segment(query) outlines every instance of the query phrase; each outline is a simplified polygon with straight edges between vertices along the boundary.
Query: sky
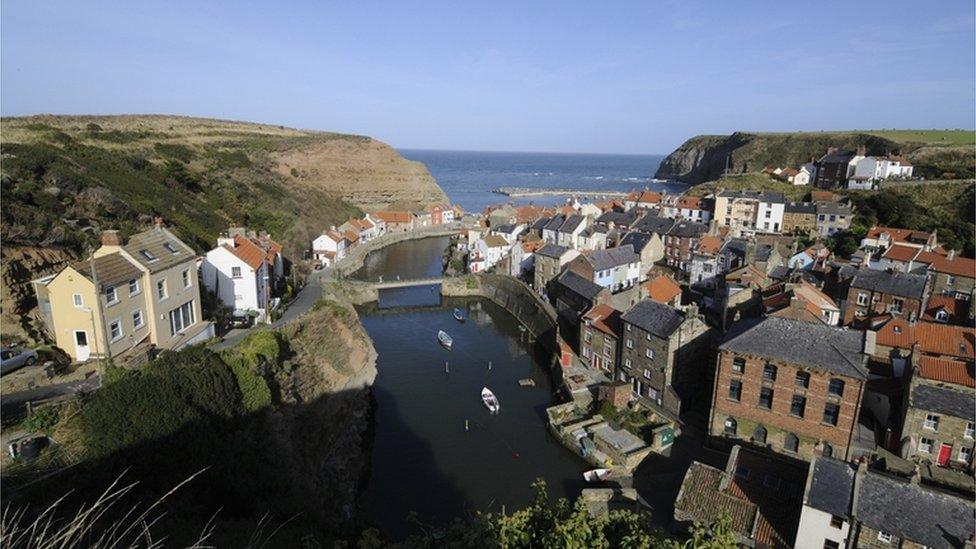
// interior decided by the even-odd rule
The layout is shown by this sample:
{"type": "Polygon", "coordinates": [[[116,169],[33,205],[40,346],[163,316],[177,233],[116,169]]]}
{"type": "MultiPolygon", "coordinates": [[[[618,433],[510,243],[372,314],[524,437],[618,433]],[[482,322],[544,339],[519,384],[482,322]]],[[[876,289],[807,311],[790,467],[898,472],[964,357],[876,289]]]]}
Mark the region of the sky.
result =
{"type": "Polygon", "coordinates": [[[1,115],[162,113],[222,118],[369,135],[399,148],[665,154],[693,135],[731,132],[900,128],[973,128],[976,124],[976,22],[973,1],[862,1],[856,2],[756,1],[482,2],[208,2],[173,0],[162,2],[85,2],[54,0],[4,0],[0,14],[0,111],[1,115]]]}

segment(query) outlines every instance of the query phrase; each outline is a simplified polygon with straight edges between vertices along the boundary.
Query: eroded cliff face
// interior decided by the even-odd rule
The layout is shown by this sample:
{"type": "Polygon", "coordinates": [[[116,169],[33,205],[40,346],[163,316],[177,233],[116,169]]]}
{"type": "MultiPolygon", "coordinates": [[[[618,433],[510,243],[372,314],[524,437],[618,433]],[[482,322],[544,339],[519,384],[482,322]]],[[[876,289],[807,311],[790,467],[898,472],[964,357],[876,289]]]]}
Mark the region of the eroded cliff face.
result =
{"type": "Polygon", "coordinates": [[[766,166],[797,166],[819,159],[831,147],[854,150],[862,145],[869,155],[902,154],[915,165],[916,174],[932,178],[949,171],[961,174],[972,173],[972,152],[970,148],[959,146],[937,146],[899,142],[866,133],[844,132],[838,133],[818,132],[755,134],[737,132],[727,136],[715,135],[696,136],[688,140],[663,160],[655,174],[656,178],[678,180],[693,184],[717,180],[725,174],[737,174],[760,171],[766,166]]]}
{"type": "Polygon", "coordinates": [[[4,244],[0,250],[0,318],[0,331],[3,335],[4,344],[13,344],[30,341],[40,341],[44,339],[43,323],[36,313],[36,301],[33,287],[30,283],[32,279],[56,272],[61,266],[78,258],[73,250],[60,247],[31,247],[4,244]]]}

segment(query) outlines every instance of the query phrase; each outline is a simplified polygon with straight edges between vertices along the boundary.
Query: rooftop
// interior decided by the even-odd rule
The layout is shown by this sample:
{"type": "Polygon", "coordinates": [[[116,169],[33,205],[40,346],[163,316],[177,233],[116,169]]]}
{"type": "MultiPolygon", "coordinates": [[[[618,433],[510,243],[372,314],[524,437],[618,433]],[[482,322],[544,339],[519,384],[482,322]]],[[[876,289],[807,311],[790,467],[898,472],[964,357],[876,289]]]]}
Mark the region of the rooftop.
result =
{"type": "Polygon", "coordinates": [[[629,245],[625,245],[617,247],[600,250],[596,250],[590,251],[582,256],[596,270],[605,270],[640,261],[640,257],[634,252],[633,246],[629,245]]]}
{"type": "Polygon", "coordinates": [[[810,467],[807,491],[805,495],[805,504],[818,510],[838,516],[848,518],[850,514],[855,470],[853,466],[846,462],[830,458],[820,457],[815,457],[810,467]]]}
{"type": "Polygon", "coordinates": [[[567,269],[562,272],[557,278],[557,283],[583,297],[590,300],[594,299],[604,288],[586,279],[567,269]]]}
{"type": "Polygon", "coordinates": [[[891,295],[920,299],[924,292],[926,285],[926,277],[922,275],[867,269],[860,269],[855,273],[851,282],[851,288],[864,289],[891,295]]]}
{"type": "Polygon", "coordinates": [[[919,376],[924,379],[954,384],[971,388],[976,388],[976,376],[973,363],[959,360],[945,359],[922,355],[919,359],[919,376]]]}
{"type": "Polygon", "coordinates": [[[910,397],[912,407],[919,408],[923,410],[965,419],[971,422],[976,421],[976,394],[972,391],[959,390],[920,383],[912,389],[910,397]]]}
{"type": "Polygon", "coordinates": [[[192,249],[185,244],[166,228],[158,226],[151,229],[132,235],[129,240],[122,248],[139,263],[148,268],[150,272],[158,272],[183,263],[192,260],[195,255],[192,249]]]}
{"type": "Polygon", "coordinates": [[[681,221],[676,223],[667,234],[670,236],[674,236],[684,238],[698,238],[707,232],[708,227],[705,223],[686,221],[681,221]]]}
{"type": "Polygon", "coordinates": [[[647,294],[648,298],[659,303],[669,303],[676,297],[681,295],[682,291],[680,286],[672,279],[668,276],[664,275],[660,275],[642,285],[647,294]]]}
{"type": "MultiPolygon", "coordinates": [[[[96,275],[100,286],[104,287],[113,286],[142,276],[142,272],[139,267],[121,254],[116,252],[94,258],[96,275]]],[[[91,260],[76,261],[72,266],[74,269],[90,280],[92,279],[91,260]]]]}
{"type": "Polygon", "coordinates": [[[569,249],[563,246],[555,244],[549,243],[544,246],[536,251],[536,254],[539,255],[560,259],[569,249]]]}
{"type": "Polygon", "coordinates": [[[591,325],[602,332],[616,337],[620,335],[621,327],[620,316],[620,312],[606,304],[596,304],[582,316],[585,320],[589,321],[591,325]]]}
{"type": "Polygon", "coordinates": [[[654,335],[661,338],[667,338],[679,328],[684,321],[684,314],[674,308],[667,305],[650,300],[642,300],[637,303],[621,316],[622,320],[654,335]]]}
{"type": "Polygon", "coordinates": [[[891,347],[910,349],[917,342],[922,352],[937,355],[956,357],[972,360],[976,347],[976,329],[970,327],[947,325],[937,323],[925,322],[911,323],[903,319],[895,318],[884,324],[877,332],[876,344],[891,347]]]}

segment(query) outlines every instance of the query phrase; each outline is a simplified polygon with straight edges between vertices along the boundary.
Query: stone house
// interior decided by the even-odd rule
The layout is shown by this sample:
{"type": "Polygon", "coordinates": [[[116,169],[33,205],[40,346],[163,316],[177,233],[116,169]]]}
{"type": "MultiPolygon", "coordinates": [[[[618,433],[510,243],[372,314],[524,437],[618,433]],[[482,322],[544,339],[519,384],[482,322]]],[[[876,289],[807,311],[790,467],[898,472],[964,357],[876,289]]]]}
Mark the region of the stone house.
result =
{"type": "Polygon", "coordinates": [[[934,359],[927,359],[924,375],[921,364],[916,363],[909,387],[901,440],[904,457],[952,468],[961,469],[972,472],[973,464],[974,442],[976,438],[976,388],[969,365],[964,362],[934,359]]]}
{"type": "Polygon", "coordinates": [[[638,282],[640,271],[640,258],[634,251],[632,246],[626,245],[604,250],[593,250],[579,255],[567,264],[567,269],[589,281],[615,292],[634,286],[638,282]]]}
{"type": "Polygon", "coordinates": [[[849,230],[854,214],[853,207],[847,204],[838,202],[822,202],[816,204],[817,219],[816,220],[816,229],[818,234],[822,236],[831,236],[838,232],[849,230]]]}
{"type": "Polygon", "coordinates": [[[552,243],[548,243],[535,251],[534,258],[533,288],[538,294],[543,296],[547,295],[548,287],[551,281],[557,277],[565,265],[578,256],[580,252],[552,243]]]}
{"type": "Polygon", "coordinates": [[[632,231],[625,234],[621,239],[619,243],[620,246],[631,245],[640,258],[640,270],[639,277],[642,279],[646,277],[648,272],[652,269],[655,263],[664,257],[664,242],[661,235],[654,233],[648,233],[632,231]]]}
{"type": "Polygon", "coordinates": [[[584,313],[580,327],[580,357],[583,362],[592,368],[601,370],[607,373],[612,377],[617,363],[619,350],[619,340],[622,326],[620,316],[620,312],[606,304],[597,304],[584,313]]]}
{"type": "Polygon", "coordinates": [[[708,232],[707,224],[688,221],[678,221],[668,232],[664,238],[665,248],[665,258],[668,265],[678,269],[687,276],[689,271],[693,252],[698,246],[699,240],[708,232]]]}
{"type": "Polygon", "coordinates": [[[931,294],[954,295],[957,299],[970,300],[976,289],[976,261],[956,255],[955,250],[950,250],[946,256],[938,256],[929,266],[930,281],[930,290],[931,294]]]}
{"type": "MultiPolygon", "coordinates": [[[[542,228],[541,235],[543,239],[547,242],[559,245],[558,238],[559,230],[560,228],[566,220],[566,215],[558,214],[551,217],[542,228]]],[[[568,248],[570,246],[563,246],[568,248]]]]}
{"type": "Polygon", "coordinates": [[[921,318],[926,297],[926,289],[927,281],[924,275],[875,270],[864,268],[867,263],[861,263],[862,268],[842,267],[840,271],[840,279],[847,290],[841,294],[845,296],[843,325],[862,324],[876,316],[887,314],[897,317],[913,320],[921,318]]]}
{"type": "Polygon", "coordinates": [[[851,458],[853,439],[867,375],[867,356],[864,352],[864,332],[784,318],[769,317],[760,321],[743,321],[734,325],[719,348],[709,432],[713,436],[741,440],[807,461],[816,455],[851,458]]]}
{"type": "Polygon", "coordinates": [[[691,307],[687,313],[667,305],[648,300],[641,300],[621,316],[623,325],[620,362],[617,377],[621,381],[631,382],[635,396],[653,409],[664,410],[673,417],[677,417],[681,411],[682,398],[693,394],[701,375],[700,366],[704,361],[703,355],[707,352],[709,327],[698,316],[696,308],[691,307]]]}
{"type": "Polygon", "coordinates": [[[827,189],[847,186],[848,180],[852,172],[851,163],[857,156],[864,156],[862,151],[839,150],[834,147],[830,147],[825,154],[816,163],[816,176],[815,180],[816,186],[823,189],[827,189]]]}
{"type": "Polygon", "coordinates": [[[817,549],[846,547],[848,538],[852,529],[852,501],[855,473],[855,467],[847,462],[836,459],[814,456],[810,464],[802,504],[799,522],[796,533],[795,549],[817,549]]]}
{"type": "Polygon", "coordinates": [[[598,304],[611,304],[612,296],[608,290],[584,278],[566,268],[550,285],[550,294],[549,298],[555,307],[560,332],[573,349],[580,351],[578,339],[580,332],[580,326],[583,315],[598,304]]]}
{"type": "Polygon", "coordinates": [[[781,231],[784,234],[797,234],[810,235],[816,233],[817,207],[815,204],[807,202],[787,202],[784,207],[783,219],[781,231]]]}

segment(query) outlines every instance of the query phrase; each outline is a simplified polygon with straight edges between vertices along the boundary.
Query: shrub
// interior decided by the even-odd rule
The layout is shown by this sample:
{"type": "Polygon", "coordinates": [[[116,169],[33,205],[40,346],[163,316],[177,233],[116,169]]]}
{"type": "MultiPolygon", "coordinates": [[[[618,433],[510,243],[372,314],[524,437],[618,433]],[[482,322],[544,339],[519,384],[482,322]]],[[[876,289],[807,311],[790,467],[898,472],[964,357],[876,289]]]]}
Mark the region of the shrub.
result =
{"type": "Polygon", "coordinates": [[[27,431],[33,433],[41,433],[50,434],[52,429],[58,422],[60,418],[58,407],[48,406],[34,411],[34,413],[24,421],[23,428],[27,431]]]}
{"type": "Polygon", "coordinates": [[[271,392],[266,382],[255,370],[252,366],[247,364],[242,357],[227,357],[225,361],[231,369],[237,381],[238,388],[241,394],[242,403],[246,411],[254,412],[271,406],[272,402],[271,392]]]}

